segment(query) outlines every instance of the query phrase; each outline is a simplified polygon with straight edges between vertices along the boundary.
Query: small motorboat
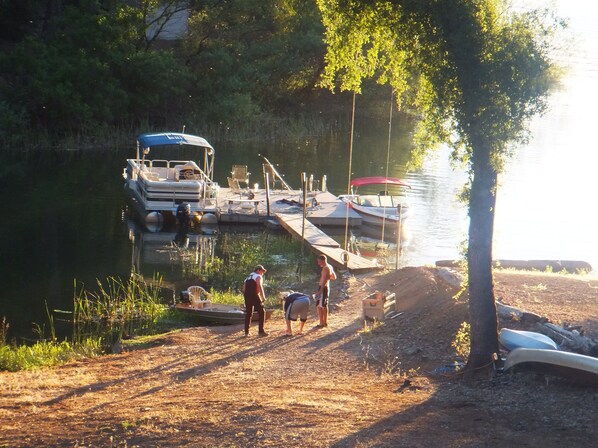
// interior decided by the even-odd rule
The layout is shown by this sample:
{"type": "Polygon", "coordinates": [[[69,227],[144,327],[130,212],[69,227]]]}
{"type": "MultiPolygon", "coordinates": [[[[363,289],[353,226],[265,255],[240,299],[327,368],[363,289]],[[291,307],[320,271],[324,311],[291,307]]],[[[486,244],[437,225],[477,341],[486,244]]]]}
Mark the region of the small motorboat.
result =
{"type": "MultiPolygon", "coordinates": [[[[202,301],[203,303],[196,304],[192,303],[180,303],[175,305],[175,309],[188,315],[193,317],[199,323],[225,325],[234,324],[240,324],[244,323],[245,315],[245,311],[243,307],[231,305],[213,303],[209,301],[202,301]]],[[[273,309],[265,309],[265,319],[267,320],[272,316],[273,309]]],[[[258,312],[254,312],[251,322],[257,322],[258,318],[258,312]]]]}
{"type": "Polygon", "coordinates": [[[558,350],[558,345],[549,337],[541,333],[503,328],[500,330],[499,339],[500,344],[508,350],[513,350],[519,348],[539,349],[554,350],[558,350]]]}
{"type": "Polygon", "coordinates": [[[339,196],[341,200],[349,203],[350,205],[362,218],[362,223],[381,227],[384,224],[397,224],[401,219],[405,219],[408,211],[408,207],[404,202],[404,198],[390,191],[390,187],[408,188],[412,187],[400,179],[390,177],[376,176],[372,177],[357,178],[351,181],[351,194],[339,196]],[[379,191],[375,193],[359,193],[359,187],[377,186],[379,191]]]}

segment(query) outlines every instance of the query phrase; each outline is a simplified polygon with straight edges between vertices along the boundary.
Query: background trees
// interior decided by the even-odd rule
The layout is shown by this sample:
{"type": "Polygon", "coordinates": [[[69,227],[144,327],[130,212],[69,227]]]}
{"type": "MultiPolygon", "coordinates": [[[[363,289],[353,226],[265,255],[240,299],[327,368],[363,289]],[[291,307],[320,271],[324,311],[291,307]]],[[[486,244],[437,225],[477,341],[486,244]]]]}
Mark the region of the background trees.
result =
{"type": "Polygon", "coordinates": [[[526,125],[531,117],[543,111],[555,71],[550,59],[551,34],[558,26],[540,11],[524,14],[517,14],[508,10],[506,2],[495,0],[397,0],[393,1],[319,0],[318,4],[323,14],[328,47],[324,84],[331,88],[359,91],[363,78],[373,77],[393,87],[399,103],[421,112],[415,138],[420,155],[440,142],[453,148],[453,159],[468,164],[470,177],[467,193],[470,220],[467,256],[471,323],[471,352],[468,366],[475,369],[491,365],[493,354],[498,352],[497,322],[492,275],[492,242],[495,205],[498,177],[505,159],[516,143],[525,138],[526,125]]]}
{"type": "Polygon", "coordinates": [[[261,116],[275,116],[280,112],[297,113],[305,102],[320,95],[314,85],[323,68],[324,43],[322,39],[323,29],[318,10],[313,0],[266,0],[258,3],[247,0],[181,2],[177,0],[3,0],[0,13],[0,92],[0,140],[17,136],[25,130],[47,133],[61,137],[81,133],[96,133],[103,127],[179,127],[184,124],[234,123],[261,116]],[[189,29],[184,39],[168,42],[157,40],[148,28],[158,29],[183,7],[189,11],[189,29]]]}

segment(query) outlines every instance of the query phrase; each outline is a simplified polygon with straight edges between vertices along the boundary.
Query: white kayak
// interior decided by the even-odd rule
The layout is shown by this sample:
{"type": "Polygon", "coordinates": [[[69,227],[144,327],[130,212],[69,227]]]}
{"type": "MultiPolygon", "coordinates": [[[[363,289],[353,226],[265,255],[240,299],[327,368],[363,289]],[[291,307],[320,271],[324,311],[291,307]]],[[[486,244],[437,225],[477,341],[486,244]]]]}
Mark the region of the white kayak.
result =
{"type": "Polygon", "coordinates": [[[558,350],[558,345],[549,337],[541,333],[503,328],[500,330],[499,339],[500,344],[508,350],[513,350],[519,348],[541,349],[558,350]]]}
{"type": "Polygon", "coordinates": [[[539,349],[517,348],[512,351],[507,355],[504,366],[505,371],[515,367],[531,369],[544,373],[549,373],[568,378],[577,382],[585,383],[598,384],[598,358],[588,356],[575,353],[553,350],[539,349]]]}

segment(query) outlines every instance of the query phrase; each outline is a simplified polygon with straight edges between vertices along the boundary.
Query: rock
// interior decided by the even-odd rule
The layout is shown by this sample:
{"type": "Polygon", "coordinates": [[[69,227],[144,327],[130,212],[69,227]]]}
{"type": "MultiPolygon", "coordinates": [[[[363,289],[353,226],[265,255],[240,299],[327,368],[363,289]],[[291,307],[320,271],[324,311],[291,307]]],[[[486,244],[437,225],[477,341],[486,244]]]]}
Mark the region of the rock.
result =
{"type": "Polygon", "coordinates": [[[458,288],[462,286],[464,279],[463,275],[451,269],[442,267],[444,268],[438,268],[437,273],[440,278],[451,286],[458,288]]]}

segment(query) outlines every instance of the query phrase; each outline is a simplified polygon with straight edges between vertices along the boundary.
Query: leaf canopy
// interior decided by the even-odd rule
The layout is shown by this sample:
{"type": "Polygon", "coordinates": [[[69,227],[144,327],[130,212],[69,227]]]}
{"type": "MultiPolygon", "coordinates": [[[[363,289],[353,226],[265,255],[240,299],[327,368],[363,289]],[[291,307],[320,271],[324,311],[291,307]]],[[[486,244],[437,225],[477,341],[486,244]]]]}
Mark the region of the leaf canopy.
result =
{"type": "Polygon", "coordinates": [[[560,24],[545,11],[516,13],[508,8],[507,2],[500,0],[400,0],[390,1],[318,0],[326,31],[326,67],[320,84],[328,88],[360,92],[363,80],[370,78],[392,85],[399,105],[416,111],[419,118],[414,137],[419,156],[441,142],[454,148],[454,158],[468,162],[474,145],[480,145],[490,151],[499,171],[510,144],[526,138],[526,125],[531,117],[545,110],[549,90],[555,79],[556,71],[550,58],[551,38],[560,24]]]}

